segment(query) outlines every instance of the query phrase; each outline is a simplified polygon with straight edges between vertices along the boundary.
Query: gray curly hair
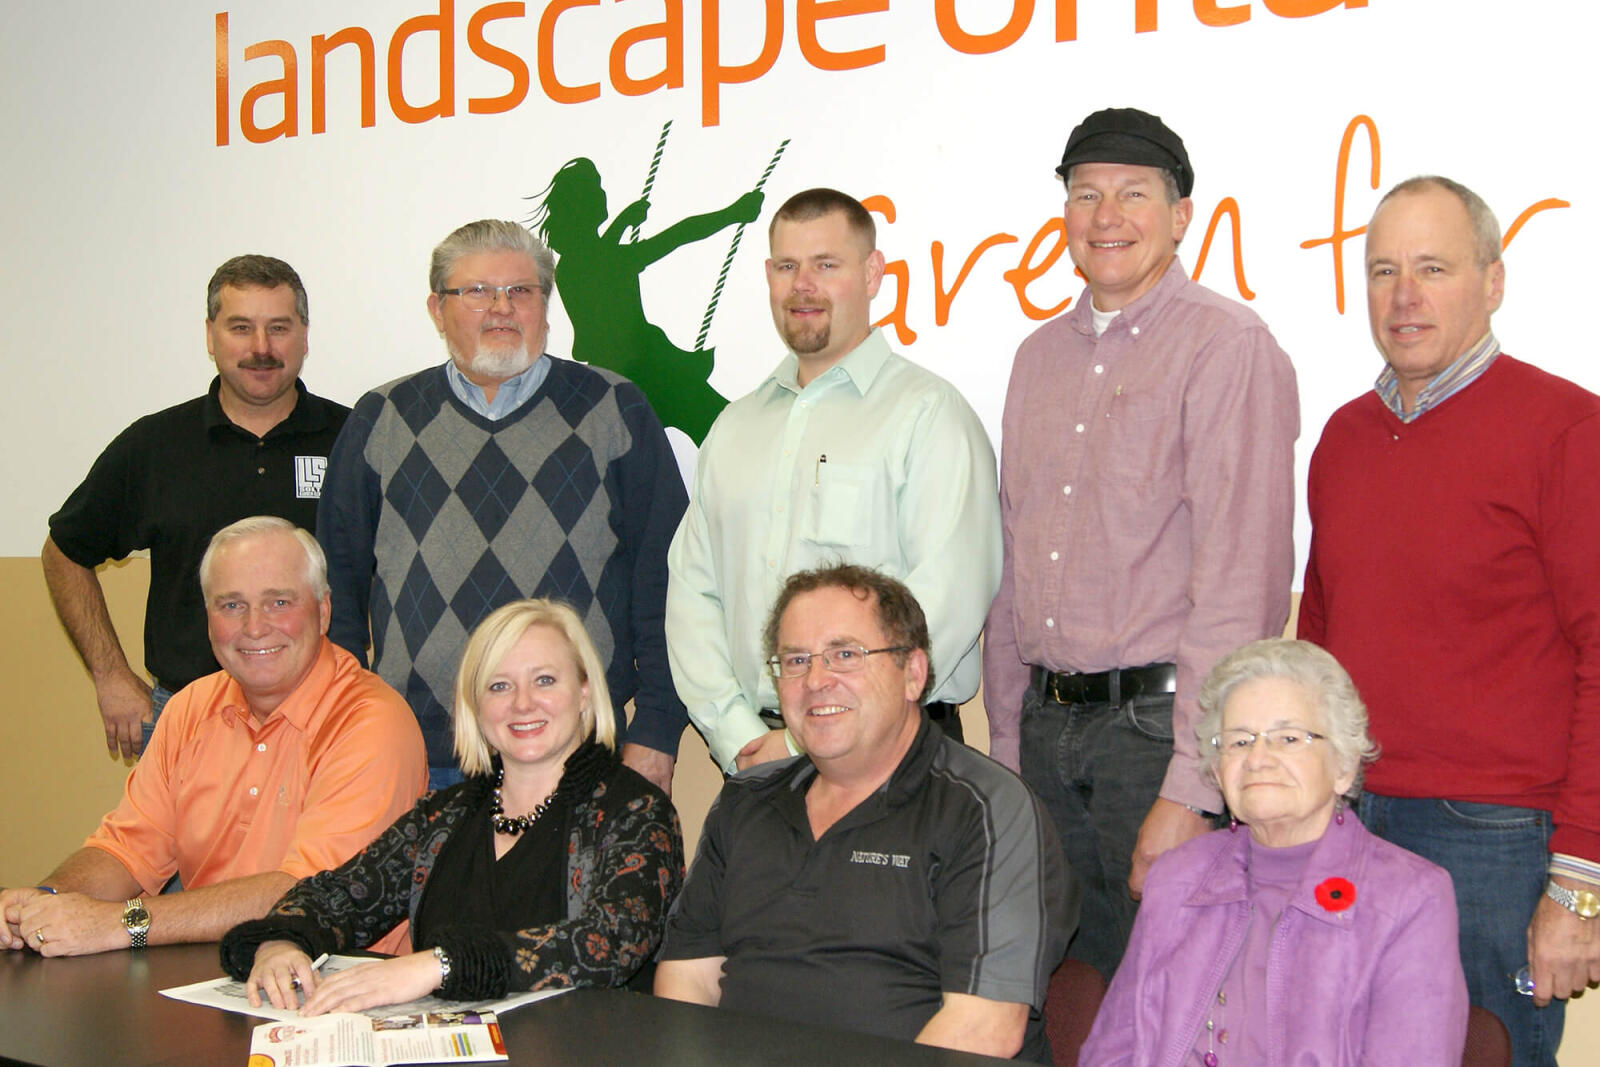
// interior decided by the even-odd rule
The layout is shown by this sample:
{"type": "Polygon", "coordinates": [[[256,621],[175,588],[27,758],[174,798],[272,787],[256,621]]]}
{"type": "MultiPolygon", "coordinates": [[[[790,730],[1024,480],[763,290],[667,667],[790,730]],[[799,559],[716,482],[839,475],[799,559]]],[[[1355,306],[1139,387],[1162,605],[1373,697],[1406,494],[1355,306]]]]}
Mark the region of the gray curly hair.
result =
{"type": "Polygon", "coordinates": [[[1216,663],[1203,681],[1197,701],[1203,714],[1195,727],[1204,766],[1214,775],[1219,753],[1212,740],[1220,733],[1224,706],[1237,687],[1258,679],[1279,678],[1300,684],[1311,697],[1322,718],[1321,729],[1335,755],[1339,774],[1354,774],[1352,793],[1360,787],[1362,765],[1376,759],[1379,750],[1367,732],[1367,712],[1350,676],[1331,654],[1311,642],[1277,638],[1254,641],[1237,649],[1216,663]]]}

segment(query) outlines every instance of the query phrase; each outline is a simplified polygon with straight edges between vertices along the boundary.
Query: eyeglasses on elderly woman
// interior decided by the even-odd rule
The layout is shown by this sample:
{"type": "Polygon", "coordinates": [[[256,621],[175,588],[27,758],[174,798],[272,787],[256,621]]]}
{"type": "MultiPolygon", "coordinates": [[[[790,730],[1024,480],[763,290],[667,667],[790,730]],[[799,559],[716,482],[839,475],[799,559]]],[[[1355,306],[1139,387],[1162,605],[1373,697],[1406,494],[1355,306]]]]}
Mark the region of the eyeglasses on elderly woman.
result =
{"type": "Polygon", "coordinates": [[[1223,759],[1242,757],[1254,747],[1258,739],[1264,740],[1268,750],[1280,755],[1290,755],[1308,750],[1313,742],[1326,740],[1325,735],[1297,726],[1286,726],[1258,732],[1242,729],[1225,730],[1209,739],[1211,746],[1223,759]]]}

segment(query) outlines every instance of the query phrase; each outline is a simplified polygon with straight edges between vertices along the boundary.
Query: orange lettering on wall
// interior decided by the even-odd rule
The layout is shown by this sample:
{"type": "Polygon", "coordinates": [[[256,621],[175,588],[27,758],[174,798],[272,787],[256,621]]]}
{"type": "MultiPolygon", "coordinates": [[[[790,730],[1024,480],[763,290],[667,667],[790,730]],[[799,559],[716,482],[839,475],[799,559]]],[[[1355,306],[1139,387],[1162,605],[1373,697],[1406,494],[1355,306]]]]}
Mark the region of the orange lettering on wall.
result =
{"type": "Polygon", "coordinates": [[[575,86],[565,86],[556,78],[554,40],[555,24],[560,15],[571,8],[599,5],[600,0],[551,0],[541,17],[538,32],[538,70],[541,87],[548,98],[557,103],[574,104],[596,99],[600,93],[600,83],[596,82],[575,86]]]}
{"type": "Polygon", "coordinates": [[[1266,6],[1272,13],[1281,17],[1295,18],[1312,16],[1324,13],[1337,7],[1354,8],[1365,8],[1368,0],[1264,0],[1266,6]]]}
{"type": "Polygon", "coordinates": [[[1507,249],[1514,237],[1533,215],[1546,210],[1571,207],[1570,203],[1561,199],[1548,198],[1535,203],[1523,211],[1507,229],[1502,240],[1502,250],[1507,249]]]}
{"type": "Polygon", "coordinates": [[[802,55],[810,64],[820,70],[841,71],[860,68],[883,62],[886,54],[885,46],[881,44],[866,48],[842,52],[831,52],[822,47],[817,37],[816,24],[819,20],[888,11],[888,0],[799,0],[796,15],[797,34],[802,55]]]}
{"type": "Polygon", "coordinates": [[[1001,277],[1014,288],[1019,307],[1028,318],[1034,320],[1048,319],[1065,310],[1071,304],[1072,296],[1049,308],[1040,307],[1031,301],[1026,292],[1026,286],[1050,270],[1066,248],[1065,226],[1061,217],[1054,217],[1045,222],[1036,232],[1019,259],[1016,267],[1006,271],[1001,277]],[[1047,238],[1052,242],[1042,259],[1036,262],[1034,258],[1047,238]]]}
{"type": "Polygon", "coordinates": [[[664,21],[624,31],[614,40],[609,56],[609,72],[612,85],[624,96],[640,96],[660,88],[681,88],[683,84],[683,13],[682,0],[666,0],[664,21]],[[665,61],[661,72],[648,78],[636,80],[627,73],[627,51],[639,43],[658,39],[664,42],[665,61]]]}
{"type": "Polygon", "coordinates": [[[1056,0],[1055,39],[1058,42],[1076,41],[1077,37],[1076,0],[1056,0]]]}
{"type": "Polygon", "coordinates": [[[1152,32],[1157,29],[1157,9],[1156,0],[1136,0],[1135,9],[1135,33],[1152,32]]]}
{"type": "Polygon", "coordinates": [[[1195,282],[1199,280],[1220,220],[1225,214],[1230,218],[1235,283],[1240,296],[1245,300],[1253,300],[1255,295],[1246,282],[1243,259],[1240,208],[1233,197],[1225,197],[1219,202],[1212,215],[1197,258],[1192,277],[1195,282]]]}
{"type": "Polygon", "coordinates": [[[439,14],[421,15],[405,20],[396,30],[390,41],[387,59],[388,93],[392,111],[403,122],[415,124],[437,117],[450,117],[454,115],[453,37],[454,31],[453,0],[440,0],[439,14]],[[414,107],[405,100],[403,92],[402,67],[405,45],[408,38],[424,32],[436,32],[439,42],[439,96],[434,103],[414,107]]]}
{"type": "Polygon", "coordinates": [[[282,61],[283,69],[282,77],[261,82],[248,89],[241,100],[240,113],[241,132],[251,143],[263,143],[279,137],[292,137],[297,135],[297,66],[295,52],[289,42],[281,40],[268,40],[247,46],[243,53],[246,61],[269,56],[276,56],[282,61]],[[255,106],[263,97],[277,94],[282,96],[283,115],[278,123],[264,128],[255,122],[255,106]]]}
{"type": "Polygon", "coordinates": [[[935,0],[934,6],[936,25],[941,36],[956,51],[968,54],[988,54],[1010,47],[1018,40],[1031,21],[1034,9],[1034,0],[1012,0],[1012,14],[1004,26],[990,34],[968,34],[959,24],[955,11],[955,0],[935,0]]]}
{"type": "Polygon", "coordinates": [[[1351,238],[1366,233],[1365,224],[1349,230],[1344,227],[1344,213],[1345,193],[1351,147],[1356,131],[1363,128],[1367,131],[1371,150],[1370,184],[1373,191],[1379,188],[1381,165],[1380,140],[1376,125],[1372,119],[1364,115],[1356,115],[1346,127],[1340,147],[1336,168],[1332,233],[1327,237],[1308,240],[1301,243],[1300,248],[1310,249],[1326,244],[1331,246],[1334,271],[1336,310],[1343,315],[1345,306],[1343,263],[1343,243],[1351,238]]]}
{"type": "Polygon", "coordinates": [[[765,25],[762,49],[754,61],[743,65],[723,66],[720,61],[720,0],[704,0],[702,7],[701,45],[702,125],[707,127],[718,125],[720,121],[720,87],[726,84],[739,84],[753,81],[769,71],[778,57],[783,38],[783,9],[781,0],[764,0],[765,25]]]}
{"type": "Polygon", "coordinates": [[[941,326],[946,325],[949,318],[949,311],[955,297],[965,282],[971,270],[983,253],[995,245],[1017,242],[1017,237],[1002,233],[989,236],[977,245],[967,257],[948,292],[943,288],[942,273],[944,245],[940,241],[933,241],[930,249],[934,284],[935,324],[941,326]]]}
{"type": "Polygon", "coordinates": [[[918,333],[910,327],[906,319],[909,289],[909,266],[903,258],[885,262],[884,271],[885,276],[894,278],[896,283],[896,297],[894,306],[890,312],[871,325],[878,326],[891,326],[894,330],[897,342],[901,345],[909,345],[916,341],[918,333]]]}
{"type": "Polygon", "coordinates": [[[1248,3],[1225,7],[1220,6],[1215,0],[1194,0],[1194,8],[1196,16],[1203,25],[1214,27],[1222,27],[1240,24],[1249,20],[1251,16],[1248,3]]]}
{"type": "Polygon", "coordinates": [[[229,114],[230,110],[228,60],[228,13],[216,13],[214,23],[215,43],[215,133],[217,146],[225,146],[229,143],[230,125],[229,114]]]}
{"type": "Polygon", "coordinates": [[[326,97],[325,60],[327,54],[337,48],[349,44],[357,45],[360,57],[361,126],[365,128],[375,126],[375,66],[373,41],[369,33],[361,27],[348,27],[328,36],[316,35],[311,38],[311,131],[313,135],[324,133],[326,129],[325,112],[326,97]]]}
{"type": "MultiPolygon", "coordinates": [[[[882,318],[872,323],[875,327],[892,326],[895,332],[897,343],[903,346],[914,343],[918,335],[909,325],[906,319],[909,295],[909,267],[904,259],[885,262],[884,274],[896,280],[896,299],[893,309],[882,318]]],[[[894,223],[896,216],[896,209],[892,199],[883,195],[872,195],[860,201],[867,211],[881,214],[887,223],[894,223]]]]}
{"type": "Polygon", "coordinates": [[[468,111],[473,114],[494,114],[512,110],[525,100],[529,86],[529,73],[526,63],[516,54],[489,43],[484,36],[484,27],[488,22],[505,18],[522,18],[525,14],[525,5],[520,2],[503,2],[488,5],[474,13],[469,21],[467,33],[469,49],[473,54],[511,74],[512,82],[510,90],[502,96],[490,98],[469,98],[468,111]]]}

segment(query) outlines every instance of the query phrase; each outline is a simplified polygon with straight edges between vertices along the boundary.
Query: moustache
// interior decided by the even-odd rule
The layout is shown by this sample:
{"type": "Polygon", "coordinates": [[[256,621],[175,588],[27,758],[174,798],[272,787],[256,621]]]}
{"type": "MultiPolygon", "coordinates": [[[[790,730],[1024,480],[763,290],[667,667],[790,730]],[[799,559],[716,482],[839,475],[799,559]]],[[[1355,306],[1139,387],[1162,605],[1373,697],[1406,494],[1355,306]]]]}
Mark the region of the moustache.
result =
{"type": "Polygon", "coordinates": [[[273,357],[253,357],[240,361],[237,365],[239,369],[248,370],[264,370],[279,369],[284,366],[283,361],[273,357]]]}

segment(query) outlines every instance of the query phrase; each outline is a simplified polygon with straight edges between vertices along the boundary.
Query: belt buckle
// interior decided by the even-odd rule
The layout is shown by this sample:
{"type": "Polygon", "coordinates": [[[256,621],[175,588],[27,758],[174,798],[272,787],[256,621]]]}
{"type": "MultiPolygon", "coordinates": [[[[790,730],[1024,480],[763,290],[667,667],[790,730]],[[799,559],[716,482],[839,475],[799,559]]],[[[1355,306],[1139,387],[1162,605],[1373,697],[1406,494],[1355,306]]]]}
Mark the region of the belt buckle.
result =
{"type": "Polygon", "coordinates": [[[1063,672],[1047,672],[1046,694],[1057,704],[1067,705],[1079,702],[1081,697],[1075,698],[1064,692],[1063,683],[1073,676],[1063,672]]]}

